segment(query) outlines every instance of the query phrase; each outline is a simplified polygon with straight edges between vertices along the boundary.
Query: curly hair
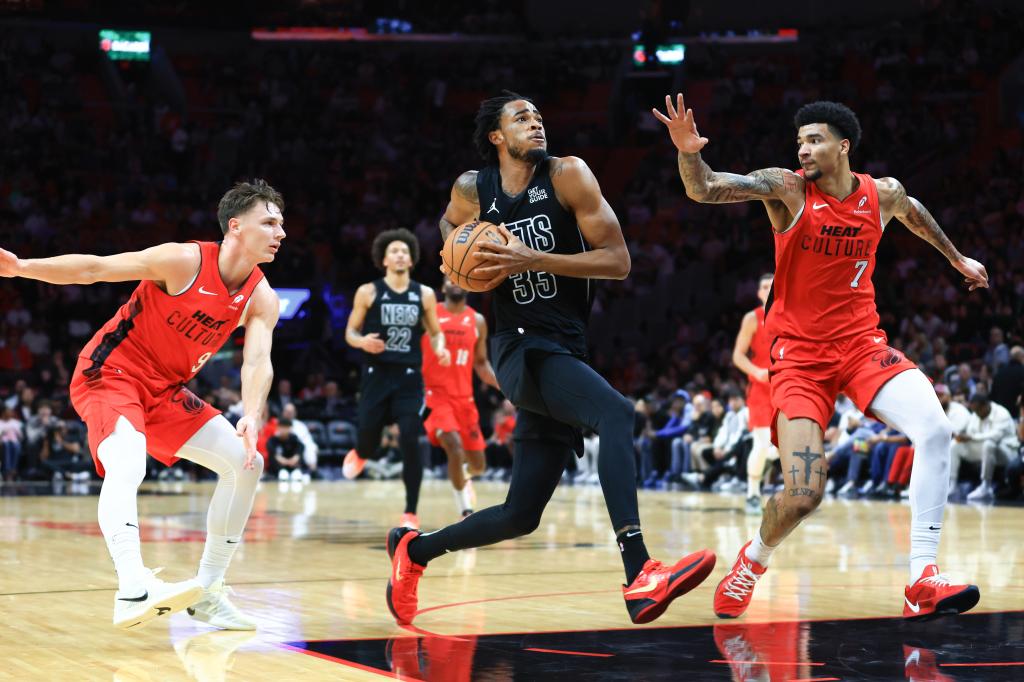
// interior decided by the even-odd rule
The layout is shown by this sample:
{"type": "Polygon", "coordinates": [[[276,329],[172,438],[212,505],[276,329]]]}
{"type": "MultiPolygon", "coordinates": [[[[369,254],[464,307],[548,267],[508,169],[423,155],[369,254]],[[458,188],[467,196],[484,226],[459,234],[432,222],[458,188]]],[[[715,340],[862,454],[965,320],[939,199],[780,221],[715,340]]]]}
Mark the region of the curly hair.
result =
{"type": "Polygon", "coordinates": [[[282,195],[264,180],[259,177],[250,182],[238,182],[219,200],[217,215],[223,234],[227,234],[229,220],[249,211],[258,201],[262,201],[266,204],[274,203],[282,213],[285,207],[282,195]]]}
{"type": "Polygon", "coordinates": [[[418,262],[420,253],[418,240],[414,233],[405,228],[397,228],[382,232],[376,236],[372,244],[371,251],[373,260],[376,267],[381,270],[385,270],[383,262],[388,245],[396,241],[402,241],[408,246],[413,266],[418,262]]]}
{"type": "Polygon", "coordinates": [[[849,139],[851,152],[857,147],[861,139],[862,131],[858,118],[854,112],[844,104],[828,101],[816,101],[802,106],[796,113],[794,117],[794,124],[797,129],[805,125],[816,123],[823,123],[827,125],[832,133],[840,139],[849,139]]]}
{"type": "Polygon", "coordinates": [[[490,165],[498,164],[498,156],[496,148],[489,140],[489,133],[499,129],[501,113],[506,104],[513,101],[522,100],[533,103],[533,100],[509,90],[503,90],[500,95],[482,101],[475,117],[475,128],[473,136],[473,142],[479,154],[490,165]]]}

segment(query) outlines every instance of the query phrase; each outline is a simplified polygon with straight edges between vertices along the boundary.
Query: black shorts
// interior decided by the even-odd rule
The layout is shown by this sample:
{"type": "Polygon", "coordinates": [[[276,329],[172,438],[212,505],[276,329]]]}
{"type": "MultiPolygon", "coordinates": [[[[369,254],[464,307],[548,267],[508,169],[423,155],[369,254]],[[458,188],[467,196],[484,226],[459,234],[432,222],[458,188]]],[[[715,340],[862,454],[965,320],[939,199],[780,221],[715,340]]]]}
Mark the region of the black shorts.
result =
{"type": "Polygon", "coordinates": [[[571,356],[586,362],[585,348],[581,342],[574,343],[570,340],[563,342],[539,335],[512,331],[497,334],[492,337],[492,358],[496,376],[503,393],[518,409],[516,424],[513,436],[516,441],[536,440],[557,442],[572,448],[580,458],[583,454],[582,430],[553,418],[538,387],[535,373],[541,361],[547,356],[558,354],[571,356]]]}
{"type": "Polygon", "coordinates": [[[420,415],[424,403],[424,392],[421,372],[418,367],[407,365],[387,364],[369,365],[363,367],[358,406],[358,415],[359,429],[380,428],[393,423],[404,417],[420,415]]]}

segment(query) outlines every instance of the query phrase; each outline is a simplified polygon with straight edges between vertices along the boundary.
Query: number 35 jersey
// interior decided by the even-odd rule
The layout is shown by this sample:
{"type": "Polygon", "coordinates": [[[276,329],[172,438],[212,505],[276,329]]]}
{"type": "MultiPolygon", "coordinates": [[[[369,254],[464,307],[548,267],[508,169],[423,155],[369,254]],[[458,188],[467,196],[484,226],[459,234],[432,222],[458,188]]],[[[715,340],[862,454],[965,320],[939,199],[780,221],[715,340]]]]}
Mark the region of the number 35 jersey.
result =
{"type": "Polygon", "coordinates": [[[872,277],[876,262],[877,249],[883,233],[877,188],[872,177],[866,174],[853,174],[859,183],[853,193],[841,200],[821,192],[814,182],[805,182],[805,206],[787,229],[775,226],[776,270],[772,293],[766,308],[765,324],[769,339],[788,338],[815,341],[834,341],[875,330],[879,323],[872,277]]]}
{"type": "MultiPolygon", "coordinates": [[[[510,198],[502,189],[500,171],[497,166],[489,166],[477,172],[477,187],[480,209],[480,219],[497,224],[504,222],[507,229],[528,247],[545,253],[572,254],[584,252],[589,249],[573,215],[563,207],[556,196],[550,174],[551,157],[538,164],[528,185],[521,194],[510,198]]],[[[590,311],[591,299],[589,279],[568,277],[542,272],[530,271],[511,276],[496,289],[494,294],[495,336],[521,329],[567,341],[571,339],[585,349],[584,335],[590,311]]]]}
{"type": "Polygon", "coordinates": [[[364,334],[378,333],[380,339],[385,342],[385,350],[377,355],[364,354],[368,363],[375,364],[389,364],[414,366],[418,371],[422,360],[420,344],[423,333],[422,314],[423,309],[422,294],[422,285],[410,279],[408,288],[402,293],[393,291],[382,278],[373,282],[375,289],[375,298],[367,313],[362,330],[364,334]]]}
{"type": "Polygon", "coordinates": [[[85,361],[78,364],[87,378],[98,373],[105,364],[114,367],[140,381],[155,395],[168,388],[188,382],[221,347],[238,326],[255,288],[264,277],[259,268],[254,268],[239,290],[230,293],[221,279],[218,263],[220,242],[195,242],[200,248],[201,263],[195,279],[184,291],[174,295],[164,292],[154,281],[142,280],[129,299],[92,338],[78,356],[85,361]]]}

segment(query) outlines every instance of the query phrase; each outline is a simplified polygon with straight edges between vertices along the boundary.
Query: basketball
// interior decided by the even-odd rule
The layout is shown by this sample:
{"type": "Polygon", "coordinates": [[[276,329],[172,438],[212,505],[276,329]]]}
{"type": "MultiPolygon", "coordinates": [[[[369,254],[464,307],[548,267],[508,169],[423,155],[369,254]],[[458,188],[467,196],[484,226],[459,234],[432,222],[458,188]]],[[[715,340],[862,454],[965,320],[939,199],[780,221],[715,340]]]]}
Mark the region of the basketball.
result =
{"type": "Polygon", "coordinates": [[[476,268],[487,264],[486,260],[481,259],[478,244],[484,241],[506,245],[507,240],[494,224],[484,221],[474,220],[459,226],[448,235],[442,251],[442,260],[451,272],[450,277],[456,285],[470,292],[480,292],[488,290],[487,284],[491,278],[473,275],[476,268]]]}

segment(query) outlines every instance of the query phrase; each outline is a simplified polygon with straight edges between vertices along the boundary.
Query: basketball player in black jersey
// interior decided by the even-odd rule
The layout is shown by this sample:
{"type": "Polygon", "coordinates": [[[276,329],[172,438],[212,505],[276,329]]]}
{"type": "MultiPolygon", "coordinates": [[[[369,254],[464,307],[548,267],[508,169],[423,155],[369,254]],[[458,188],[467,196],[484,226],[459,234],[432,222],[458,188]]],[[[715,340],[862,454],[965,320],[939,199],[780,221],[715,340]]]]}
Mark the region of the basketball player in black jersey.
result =
{"type": "Polygon", "coordinates": [[[501,225],[509,244],[489,248],[489,264],[475,271],[493,278],[496,327],[492,340],[493,366],[503,393],[519,408],[514,437],[517,442],[509,491],[504,504],[480,511],[451,526],[426,534],[397,527],[388,533],[387,547],[393,563],[387,591],[387,605],[400,624],[410,623],[417,609],[417,582],[427,563],[449,551],[488,545],[534,531],[572,453],[582,454],[581,428],[600,433],[599,477],[626,572],[623,594],[631,621],[642,624],[658,617],[674,599],[698,585],[712,570],[716,556],[706,549],[692,554],[670,567],[650,559],[642,537],[637,501],[635,460],[632,437],[634,406],[588,366],[585,334],[591,301],[590,279],[623,279],[629,274],[630,260],[617,218],[602,195],[595,176],[580,158],[548,156],[542,115],[530,100],[507,91],[482,103],[476,117],[475,145],[488,164],[483,170],[463,173],[456,182],[440,228],[445,236],[457,225],[476,218],[501,225]]]}
{"type": "Polygon", "coordinates": [[[401,527],[418,528],[417,507],[424,468],[418,450],[418,438],[422,429],[420,411],[423,405],[421,338],[424,328],[430,336],[431,346],[442,366],[450,365],[450,355],[436,315],[436,295],[432,289],[412,280],[409,274],[420,256],[418,241],[414,234],[405,229],[383,231],[372,243],[372,256],[375,264],[386,273],[384,277],[362,285],[357,289],[346,329],[346,340],[349,345],[365,352],[358,410],[358,446],[346,455],[342,472],[348,479],[356,478],[365,466],[367,460],[377,457],[383,428],[390,423],[398,423],[399,443],[403,458],[403,479],[406,491],[406,504],[401,527]]]}

